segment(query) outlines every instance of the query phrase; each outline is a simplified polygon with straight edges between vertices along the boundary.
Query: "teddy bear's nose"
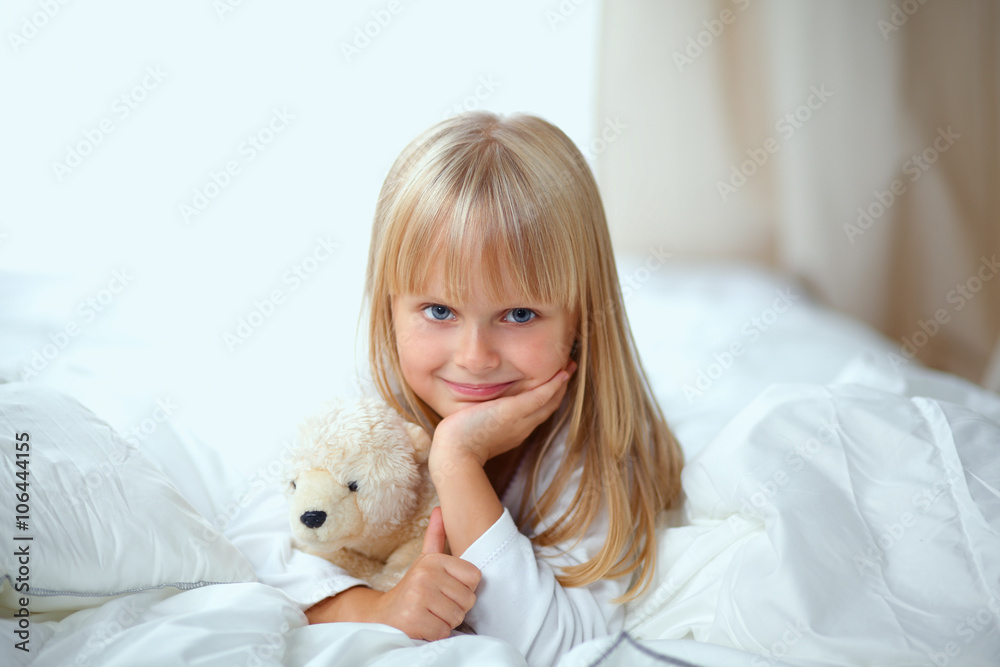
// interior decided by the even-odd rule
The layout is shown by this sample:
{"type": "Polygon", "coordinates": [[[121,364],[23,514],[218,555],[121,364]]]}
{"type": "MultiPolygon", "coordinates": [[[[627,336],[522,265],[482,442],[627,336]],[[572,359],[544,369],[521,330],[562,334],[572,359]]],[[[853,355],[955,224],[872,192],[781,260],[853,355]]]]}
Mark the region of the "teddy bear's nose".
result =
{"type": "Polygon", "coordinates": [[[325,512],[321,511],[307,511],[301,515],[300,519],[301,523],[310,528],[317,528],[323,525],[327,516],[325,512]]]}

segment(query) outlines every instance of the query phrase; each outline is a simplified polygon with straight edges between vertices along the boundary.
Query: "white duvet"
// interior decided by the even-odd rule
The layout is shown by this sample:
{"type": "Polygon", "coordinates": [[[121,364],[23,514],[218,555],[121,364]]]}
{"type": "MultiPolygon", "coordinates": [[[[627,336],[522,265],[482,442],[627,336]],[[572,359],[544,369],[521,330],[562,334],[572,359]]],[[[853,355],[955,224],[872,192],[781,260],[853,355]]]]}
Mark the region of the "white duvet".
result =
{"type": "Polygon", "coordinates": [[[922,390],[877,374],[878,365],[863,359],[844,370],[841,383],[826,385],[774,385],[737,416],[688,466],[683,477],[688,502],[663,530],[659,588],[631,611],[628,629],[637,637],[692,637],[805,664],[945,664],[1000,665],[1000,400],[974,390],[963,396],[959,386],[924,381],[922,390]]]}
{"type": "MultiPolygon", "coordinates": [[[[999,665],[1000,654],[1000,398],[967,383],[908,364],[895,369],[885,351],[852,334],[852,325],[833,327],[825,311],[802,305],[744,354],[700,401],[688,401],[679,388],[663,389],[671,377],[692,378],[720,350],[707,318],[700,348],[684,347],[667,360],[662,348],[643,348],[643,340],[654,331],[655,303],[669,300],[653,286],[628,305],[647,370],[690,458],[683,475],[684,506],[662,518],[657,579],[645,596],[627,606],[626,634],[588,642],[561,658],[559,665],[999,665]],[[815,335],[809,355],[794,352],[804,335],[815,335]],[[778,369],[794,383],[773,382],[778,369]],[[809,367],[807,382],[795,376],[809,367]],[[853,339],[853,347],[831,341],[853,339]]],[[[32,665],[520,665],[525,661],[502,640],[462,634],[436,643],[415,642],[387,626],[355,624],[306,625],[302,609],[323,596],[323,583],[338,574],[324,562],[289,550],[281,495],[269,485],[249,483],[236,498],[215,483],[223,465],[194,435],[173,427],[160,429],[143,449],[175,487],[196,520],[219,529],[218,553],[243,554],[256,571],[250,576],[184,590],[170,585],[131,592],[72,613],[39,614],[31,626],[31,653],[14,650],[16,623],[7,613],[1,621],[0,663],[32,665]]],[[[701,316],[728,303],[727,321],[739,327],[748,290],[759,297],[749,314],[767,304],[774,286],[762,280],[752,287],[745,273],[724,299],[705,303],[701,316]]],[[[3,517],[4,550],[11,542],[10,520],[3,517]]],[[[684,312],[685,303],[673,300],[669,312],[684,312]]],[[[8,555],[0,563],[8,573],[16,566],[8,555]]],[[[672,288],[684,284],[685,276],[673,276],[672,288]]],[[[687,302],[693,318],[700,300],[687,302]]]]}

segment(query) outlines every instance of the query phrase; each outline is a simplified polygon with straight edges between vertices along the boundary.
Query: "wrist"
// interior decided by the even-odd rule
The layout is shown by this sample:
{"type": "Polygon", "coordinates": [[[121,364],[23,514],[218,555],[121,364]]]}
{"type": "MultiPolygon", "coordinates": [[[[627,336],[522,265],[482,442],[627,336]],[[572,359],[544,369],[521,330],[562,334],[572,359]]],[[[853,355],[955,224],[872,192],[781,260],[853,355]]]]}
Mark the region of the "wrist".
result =
{"type": "Polygon", "coordinates": [[[378,622],[374,616],[377,605],[383,594],[370,588],[360,585],[345,590],[338,594],[320,601],[305,611],[309,624],[329,622],[378,622]]]}
{"type": "Polygon", "coordinates": [[[467,470],[482,469],[485,464],[472,449],[446,440],[434,440],[428,460],[428,469],[436,485],[439,479],[467,470]]]}
{"type": "Polygon", "coordinates": [[[436,489],[448,540],[452,554],[459,557],[487,530],[493,525],[503,512],[503,507],[482,464],[473,452],[443,448],[435,454],[433,446],[429,467],[432,481],[436,489]]]}

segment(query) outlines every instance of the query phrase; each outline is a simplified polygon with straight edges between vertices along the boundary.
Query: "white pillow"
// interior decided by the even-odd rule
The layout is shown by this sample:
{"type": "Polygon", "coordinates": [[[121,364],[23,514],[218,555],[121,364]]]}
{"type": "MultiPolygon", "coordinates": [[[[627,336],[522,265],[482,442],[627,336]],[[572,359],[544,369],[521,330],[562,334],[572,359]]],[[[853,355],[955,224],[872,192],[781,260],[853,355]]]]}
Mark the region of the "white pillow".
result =
{"type": "Polygon", "coordinates": [[[112,428],[74,399],[50,389],[25,383],[0,384],[0,493],[5,510],[0,525],[0,607],[15,611],[22,607],[22,597],[30,600],[30,612],[67,611],[96,607],[112,597],[152,588],[189,589],[216,583],[257,581],[253,570],[242,554],[185,500],[170,481],[139,449],[123,440],[112,428]]]}

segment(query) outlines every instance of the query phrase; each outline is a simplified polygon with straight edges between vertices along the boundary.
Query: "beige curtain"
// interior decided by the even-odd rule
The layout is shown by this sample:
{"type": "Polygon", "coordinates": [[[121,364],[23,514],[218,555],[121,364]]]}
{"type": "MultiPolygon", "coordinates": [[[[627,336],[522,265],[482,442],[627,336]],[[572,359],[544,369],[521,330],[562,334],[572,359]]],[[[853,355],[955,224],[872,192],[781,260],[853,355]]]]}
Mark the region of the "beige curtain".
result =
{"type": "Polygon", "coordinates": [[[1000,3],[993,0],[865,0],[843,1],[767,0],[610,0],[603,5],[598,112],[600,127],[619,127],[597,150],[597,171],[617,248],[637,252],[662,245],[678,259],[734,259],[761,263],[797,274],[821,301],[865,321],[900,343],[901,358],[912,352],[923,362],[982,383],[1000,380],[1000,118],[1000,3]]]}

